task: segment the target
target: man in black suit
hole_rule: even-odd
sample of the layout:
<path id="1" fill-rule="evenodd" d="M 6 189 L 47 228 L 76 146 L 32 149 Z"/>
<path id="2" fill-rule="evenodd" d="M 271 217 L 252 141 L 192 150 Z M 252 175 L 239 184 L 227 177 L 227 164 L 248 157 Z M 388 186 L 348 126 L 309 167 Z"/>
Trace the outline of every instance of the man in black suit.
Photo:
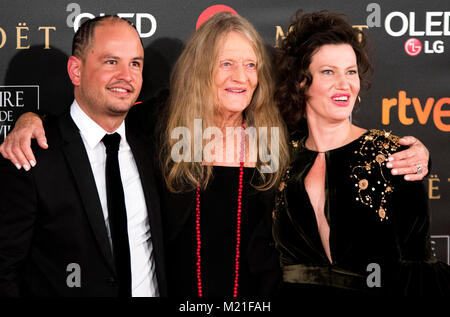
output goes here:
<path id="1" fill-rule="evenodd" d="M 164 266 L 160 210 L 151 161 L 151 142 L 124 119 L 135 102 L 141 89 L 144 52 L 138 33 L 126 20 L 109 16 L 86 21 L 75 34 L 72 55 L 69 59 L 67 69 L 74 88 L 75 100 L 67 113 L 46 123 L 47 138 L 51 147 L 45 151 L 34 143 L 33 149 L 39 164 L 29 172 L 18 170 L 8 161 L 0 159 L 0 174 L 4 186 L 0 192 L 0 296 L 124 296 L 167 296 Z"/>

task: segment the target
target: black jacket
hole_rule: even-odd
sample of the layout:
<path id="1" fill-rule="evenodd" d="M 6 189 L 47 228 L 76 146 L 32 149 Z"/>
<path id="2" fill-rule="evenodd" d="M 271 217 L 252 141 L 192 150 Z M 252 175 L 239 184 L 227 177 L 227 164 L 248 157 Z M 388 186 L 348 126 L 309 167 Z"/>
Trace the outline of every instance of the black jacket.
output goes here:
<path id="1" fill-rule="evenodd" d="M 28 172 L 18 170 L 8 160 L 0 159 L 0 174 L 4 187 L 0 192 L 0 296 L 104 296 L 113 297 L 118 295 L 114 263 L 98 194 L 86 151 L 77 127 L 68 113 L 48 122 L 45 129 L 50 148 L 46 150 L 41 149 L 34 143 L 33 148 L 38 164 Z M 127 124 L 127 139 L 135 159 L 140 176 L 147 206 L 156 267 L 156 273 L 160 295 L 167 296 L 161 219 L 159 201 L 154 180 L 151 148 L 148 138 L 137 132 L 131 124 Z M 68 267 L 72 262 L 80 266 L 81 287 L 68 287 L 67 279 L 71 272 Z"/>

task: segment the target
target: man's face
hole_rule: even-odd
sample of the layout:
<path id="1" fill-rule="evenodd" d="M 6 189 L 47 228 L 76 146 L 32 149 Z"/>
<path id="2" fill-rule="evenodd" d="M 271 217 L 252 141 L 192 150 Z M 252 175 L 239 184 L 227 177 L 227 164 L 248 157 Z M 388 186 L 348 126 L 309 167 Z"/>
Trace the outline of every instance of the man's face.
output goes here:
<path id="1" fill-rule="evenodd" d="M 142 78 L 144 51 L 137 32 L 131 26 L 124 22 L 108 22 L 95 28 L 93 42 L 86 50 L 80 69 L 80 79 L 76 96 L 79 104 L 95 121 L 114 116 L 125 116 L 138 97 L 142 86 Z"/>

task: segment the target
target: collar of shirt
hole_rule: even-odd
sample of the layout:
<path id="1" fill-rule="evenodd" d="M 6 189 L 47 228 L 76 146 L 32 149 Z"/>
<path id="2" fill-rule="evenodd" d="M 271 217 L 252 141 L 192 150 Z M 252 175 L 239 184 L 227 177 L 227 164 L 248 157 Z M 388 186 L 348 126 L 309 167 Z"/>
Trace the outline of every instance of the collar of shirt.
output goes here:
<path id="1" fill-rule="evenodd" d="M 87 145 L 93 150 L 101 141 L 104 135 L 108 133 L 85 113 L 78 104 L 75 99 L 71 106 L 70 111 L 71 116 L 86 141 Z M 117 132 L 121 136 L 121 140 L 119 150 L 123 150 L 129 147 L 127 140 L 126 142 L 125 124 L 124 120 L 121 125 L 113 133 Z"/>

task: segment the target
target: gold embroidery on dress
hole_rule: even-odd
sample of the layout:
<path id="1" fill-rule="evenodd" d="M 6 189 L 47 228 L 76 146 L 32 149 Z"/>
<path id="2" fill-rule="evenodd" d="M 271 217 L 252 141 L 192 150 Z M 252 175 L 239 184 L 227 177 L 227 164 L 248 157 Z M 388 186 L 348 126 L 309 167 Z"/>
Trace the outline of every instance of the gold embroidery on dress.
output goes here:
<path id="1" fill-rule="evenodd" d="M 272 216 L 273 220 L 276 220 L 277 215 L 277 211 L 278 213 L 280 207 L 285 205 L 285 191 L 284 191 L 287 185 L 287 183 L 290 178 L 290 165 L 289 167 L 284 174 L 281 181 L 276 194 L 275 204 L 275 208 L 272 213 Z"/>
<path id="2" fill-rule="evenodd" d="M 355 180 L 355 187 L 357 191 L 357 196 L 355 200 L 373 209 L 378 215 L 381 221 L 388 220 L 388 211 L 386 207 L 386 199 L 388 195 L 392 193 L 394 189 L 389 180 L 384 174 L 384 167 L 386 164 L 388 156 L 397 150 L 399 137 L 393 135 L 389 132 L 372 129 L 360 142 L 361 144 L 359 151 L 354 152 L 361 157 L 357 165 L 352 167 L 350 177 Z M 380 200 L 376 202 L 377 191 L 381 186 Z M 375 179 L 376 184 L 371 184 L 369 179 Z M 377 175 L 370 175 L 373 173 L 377 173 Z"/>
<path id="3" fill-rule="evenodd" d="M 288 166 L 282 177 L 280 184 L 276 193 L 275 204 L 275 208 L 272 213 L 272 218 L 274 222 L 277 218 L 277 215 L 280 210 L 281 207 L 287 208 L 286 203 L 286 192 L 285 190 L 287 186 L 287 184 L 290 178 L 290 172 L 291 166 Z M 298 140 L 291 140 L 290 143 L 291 144 L 293 153 L 299 149 L 300 141 Z"/>

